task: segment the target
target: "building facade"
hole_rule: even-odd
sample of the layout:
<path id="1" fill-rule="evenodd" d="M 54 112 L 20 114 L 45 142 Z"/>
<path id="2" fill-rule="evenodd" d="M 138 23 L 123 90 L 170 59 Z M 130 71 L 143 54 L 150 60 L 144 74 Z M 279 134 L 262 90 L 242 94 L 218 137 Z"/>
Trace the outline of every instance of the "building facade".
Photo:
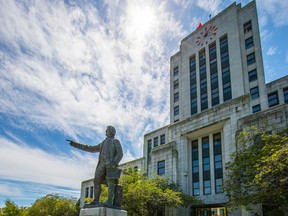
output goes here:
<path id="1" fill-rule="evenodd" d="M 146 172 L 150 176 L 156 174 L 168 177 L 179 184 L 184 193 L 198 197 L 203 201 L 204 205 L 193 209 L 189 208 L 173 210 L 165 208 L 165 215 L 195 215 L 199 216 L 210 215 L 224 216 L 229 215 L 248 215 L 256 213 L 262 215 L 261 205 L 255 207 L 251 212 L 246 212 L 243 208 L 233 212 L 228 212 L 224 205 L 229 201 L 223 189 L 223 184 L 225 176 L 225 164 L 230 161 L 230 155 L 236 150 L 235 141 L 236 135 L 250 126 L 264 127 L 280 128 L 288 124 L 288 76 L 266 84 L 265 79 L 256 6 L 257 2 L 253 1 L 243 7 L 239 4 L 234 3 L 221 12 L 181 41 L 180 50 L 170 58 L 170 124 L 144 135 L 144 141 L 143 158 L 136 160 L 138 167 Z M 86 191 L 90 190 L 82 186 L 81 194 L 87 195 Z"/>

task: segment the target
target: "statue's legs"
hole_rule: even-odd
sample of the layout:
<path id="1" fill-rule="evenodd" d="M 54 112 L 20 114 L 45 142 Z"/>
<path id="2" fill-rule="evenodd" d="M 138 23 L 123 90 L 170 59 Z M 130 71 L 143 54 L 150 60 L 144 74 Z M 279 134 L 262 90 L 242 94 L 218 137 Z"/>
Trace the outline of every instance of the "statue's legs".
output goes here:
<path id="1" fill-rule="evenodd" d="M 95 171 L 94 184 L 94 197 L 93 204 L 99 204 L 99 200 L 101 192 L 101 184 L 103 181 L 105 177 L 106 172 L 105 165 L 98 164 L 98 165 Z"/>
<path id="2" fill-rule="evenodd" d="M 107 179 L 108 189 L 108 199 L 106 203 L 108 205 L 113 206 L 114 202 L 115 194 L 116 184 L 116 180 L 114 179 L 109 179 L 108 181 Z"/>

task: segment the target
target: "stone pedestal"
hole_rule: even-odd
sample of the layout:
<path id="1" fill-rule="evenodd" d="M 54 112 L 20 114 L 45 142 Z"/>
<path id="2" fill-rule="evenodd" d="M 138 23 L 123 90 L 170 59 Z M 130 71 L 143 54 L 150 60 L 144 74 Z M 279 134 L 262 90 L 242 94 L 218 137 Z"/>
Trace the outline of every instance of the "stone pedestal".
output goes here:
<path id="1" fill-rule="evenodd" d="M 79 216 L 127 216 L 127 211 L 119 209 L 115 209 L 106 207 L 97 207 L 93 208 L 85 208 L 81 209 L 80 214 Z"/>

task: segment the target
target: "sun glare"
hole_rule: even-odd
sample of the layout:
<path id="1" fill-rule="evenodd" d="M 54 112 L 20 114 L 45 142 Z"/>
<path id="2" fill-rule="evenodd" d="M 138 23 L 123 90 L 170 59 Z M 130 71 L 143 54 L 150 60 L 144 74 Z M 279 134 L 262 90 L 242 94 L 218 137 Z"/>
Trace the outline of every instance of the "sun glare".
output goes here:
<path id="1" fill-rule="evenodd" d="M 150 6 L 147 5 L 143 7 L 142 8 L 140 4 L 135 7 L 130 7 L 128 11 L 128 26 L 127 26 L 129 34 L 131 34 L 132 37 L 136 37 L 136 39 L 141 40 L 142 40 L 151 34 L 154 26 L 155 26 L 156 22 L 156 18 L 155 14 L 153 10 Z"/>

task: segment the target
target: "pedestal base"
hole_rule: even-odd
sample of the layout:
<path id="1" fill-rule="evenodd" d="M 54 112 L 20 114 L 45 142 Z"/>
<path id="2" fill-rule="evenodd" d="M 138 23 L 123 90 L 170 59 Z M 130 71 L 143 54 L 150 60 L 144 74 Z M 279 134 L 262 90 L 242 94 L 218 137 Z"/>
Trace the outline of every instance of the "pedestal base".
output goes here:
<path id="1" fill-rule="evenodd" d="M 127 216 L 127 211 L 123 210 L 110 208 L 106 207 L 97 207 L 93 208 L 87 208 L 81 209 L 80 214 L 79 216 Z"/>

